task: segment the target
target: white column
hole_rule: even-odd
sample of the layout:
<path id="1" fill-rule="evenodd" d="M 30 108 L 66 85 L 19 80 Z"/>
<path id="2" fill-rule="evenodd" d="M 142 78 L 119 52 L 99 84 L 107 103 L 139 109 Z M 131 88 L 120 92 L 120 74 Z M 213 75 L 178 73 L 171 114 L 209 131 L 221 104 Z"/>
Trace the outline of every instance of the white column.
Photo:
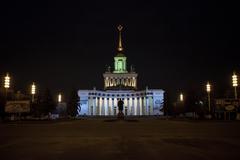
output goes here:
<path id="1" fill-rule="evenodd" d="M 111 106 L 112 110 L 112 115 L 114 115 L 114 98 L 111 98 L 112 100 L 111 99 L 112 103 L 112 108 Z"/>
<path id="2" fill-rule="evenodd" d="M 118 77 L 117 80 L 117 84 L 115 85 L 119 85 L 120 83 L 120 81 Z"/>
<path id="3" fill-rule="evenodd" d="M 110 86 L 108 85 L 109 81 L 110 80 L 106 79 L 106 87 Z"/>
<path id="4" fill-rule="evenodd" d="M 146 97 L 144 95 L 142 103 L 143 107 L 142 106 L 143 110 L 143 115 L 146 115 Z"/>
<path id="5" fill-rule="evenodd" d="M 140 98 L 137 98 L 137 115 L 140 115 Z"/>
<path id="6" fill-rule="evenodd" d="M 153 97 L 149 97 L 149 101 L 150 111 L 150 115 L 153 115 Z"/>
<path id="7" fill-rule="evenodd" d="M 110 78 L 109 81 L 109 86 L 112 86 L 112 78 Z"/>
<path id="8" fill-rule="evenodd" d="M 115 113 L 117 116 L 118 111 L 117 104 L 117 98 L 114 98 L 114 110 L 116 111 Z M 116 109 L 115 110 L 115 108 L 116 108 Z"/>
<path id="9" fill-rule="evenodd" d="M 144 115 L 144 99 L 145 98 L 141 97 L 141 112 L 142 110 L 141 115 Z"/>
<path id="10" fill-rule="evenodd" d="M 93 103 L 92 105 L 93 102 L 92 97 L 93 96 L 89 97 L 88 101 L 89 101 L 88 114 L 88 115 L 92 115 L 92 109 Z"/>
<path id="11" fill-rule="evenodd" d="M 135 86 L 135 82 L 133 78 L 132 80 L 132 86 L 134 87 Z"/>
<path id="12" fill-rule="evenodd" d="M 133 115 L 133 102 L 132 98 L 133 97 L 129 98 L 129 114 L 132 115 Z"/>
<path id="13" fill-rule="evenodd" d="M 90 102 L 90 98 L 89 96 L 87 102 L 88 106 L 88 110 L 87 114 L 90 115 L 90 104 L 91 106 Z"/>
<path id="14" fill-rule="evenodd" d="M 97 103 L 96 110 L 98 112 L 96 112 L 99 117 L 100 113 L 100 98 L 96 98 Z"/>
<path id="15" fill-rule="evenodd" d="M 142 104 L 142 97 L 139 97 L 139 105 L 140 115 L 142 116 L 143 115 Z"/>
<path id="16" fill-rule="evenodd" d="M 96 96 L 94 100 L 93 98 L 93 115 L 96 115 Z"/>
<path id="17" fill-rule="evenodd" d="M 104 115 L 107 116 L 108 109 L 107 102 L 107 98 L 104 98 Z"/>
<path id="18" fill-rule="evenodd" d="M 127 99 L 128 98 L 124 97 L 124 114 L 127 115 L 128 113 L 127 114 L 128 110 L 128 108 L 126 113 L 125 110 L 126 112 L 127 103 Z"/>
<path id="19" fill-rule="evenodd" d="M 149 97 L 146 97 L 146 115 L 150 115 L 149 104 Z"/>
<path id="20" fill-rule="evenodd" d="M 93 106 L 94 100 L 92 96 L 91 99 L 91 115 L 94 115 L 94 108 L 93 110 L 94 107 Z"/>
<path id="21" fill-rule="evenodd" d="M 104 117 L 105 113 L 105 102 L 104 104 L 105 100 L 104 99 L 106 98 L 101 98 L 102 102 L 101 108 L 102 108 L 101 116 L 102 114 Z"/>
<path id="22" fill-rule="evenodd" d="M 131 109 L 130 111 L 131 106 L 130 108 L 130 101 L 129 103 L 130 99 L 128 96 L 127 101 L 127 105 L 128 111 L 127 115 L 130 115 L 131 113 Z"/>
<path id="23" fill-rule="evenodd" d="M 132 96 L 131 101 L 131 115 L 135 115 L 135 109 L 134 102 L 134 98 Z"/>
<path id="24" fill-rule="evenodd" d="M 134 109 L 134 114 L 136 117 L 137 113 L 137 97 L 134 97 L 133 103 Z"/>
<path id="25" fill-rule="evenodd" d="M 116 98 L 116 114 L 120 113 L 119 112 L 118 107 L 118 98 Z"/>
<path id="26" fill-rule="evenodd" d="M 107 106 L 108 114 L 106 115 L 110 116 L 111 114 L 110 99 L 109 97 L 107 100 Z"/>
<path id="27" fill-rule="evenodd" d="M 102 113 L 102 100 L 100 96 L 98 100 L 100 102 L 98 103 L 99 105 L 98 104 L 99 110 L 99 114 L 101 117 Z"/>

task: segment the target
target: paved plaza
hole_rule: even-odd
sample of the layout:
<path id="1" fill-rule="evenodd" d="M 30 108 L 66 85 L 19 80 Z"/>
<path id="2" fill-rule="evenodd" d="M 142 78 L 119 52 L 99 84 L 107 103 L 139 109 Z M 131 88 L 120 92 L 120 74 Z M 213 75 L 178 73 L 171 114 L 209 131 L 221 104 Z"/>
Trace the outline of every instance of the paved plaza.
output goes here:
<path id="1" fill-rule="evenodd" d="M 111 159 L 117 160 L 138 159 L 160 160 L 171 159 L 197 160 L 206 159 L 238 159 L 240 155 L 240 122 L 234 121 L 200 121 L 178 120 L 163 120 L 153 118 L 139 119 L 124 121 L 117 121 L 109 119 L 88 119 L 69 121 L 49 121 L 0 123 L 0 160 L 14 159 L 19 160 L 48 160 L 81 159 L 85 160 L 90 159 L 102 159 L 106 160 Z"/>

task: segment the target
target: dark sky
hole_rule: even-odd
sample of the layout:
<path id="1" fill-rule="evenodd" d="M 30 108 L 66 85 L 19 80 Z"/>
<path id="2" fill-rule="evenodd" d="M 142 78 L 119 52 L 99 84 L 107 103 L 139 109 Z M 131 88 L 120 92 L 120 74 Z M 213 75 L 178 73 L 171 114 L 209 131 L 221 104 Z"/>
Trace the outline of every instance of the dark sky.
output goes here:
<path id="1" fill-rule="evenodd" d="M 103 81 L 102 74 L 105 70 L 106 65 L 113 65 L 113 58 L 116 54 L 117 32 L 117 24 L 123 24 L 123 43 L 129 66 L 133 63 L 139 75 L 138 81 L 140 90 L 147 85 L 151 88 L 161 88 L 167 90 L 173 95 L 193 87 L 204 90 L 205 82 L 210 80 L 217 89 L 231 87 L 231 76 L 233 69 L 239 72 L 240 64 L 239 33 L 239 12 L 238 5 L 227 1 L 222 2 L 218 1 L 187 1 L 181 0 L 143 1 L 83 1 L 79 0 L 75 2 L 59 0 L 55 1 L 27 1 L 7 2 L 1 4 L 0 47 L 0 73 L 3 77 L 6 72 L 10 73 L 14 80 L 14 88 L 24 91 L 33 80 L 42 88 L 50 87 L 55 93 L 59 91 L 66 93 L 74 86 L 81 89 L 91 89 L 95 86 L 100 89 L 103 87 Z"/>

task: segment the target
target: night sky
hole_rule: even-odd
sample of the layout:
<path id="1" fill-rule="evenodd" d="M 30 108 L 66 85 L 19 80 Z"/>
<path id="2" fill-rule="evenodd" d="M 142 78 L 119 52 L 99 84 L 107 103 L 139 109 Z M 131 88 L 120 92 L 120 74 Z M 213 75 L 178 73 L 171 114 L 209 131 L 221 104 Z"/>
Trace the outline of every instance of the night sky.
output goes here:
<path id="1" fill-rule="evenodd" d="M 103 89 L 103 79 L 102 75 L 107 65 L 113 66 L 113 58 L 116 54 L 118 33 L 116 28 L 118 24 L 123 25 L 123 42 L 124 52 L 127 57 L 128 68 L 132 63 L 139 75 L 137 88 L 142 89 L 147 85 L 151 88 L 160 88 L 170 92 L 174 96 L 193 87 L 203 91 L 208 80 L 213 83 L 216 92 L 231 87 L 231 75 L 234 70 L 240 73 L 239 24 L 239 10 L 238 5 L 226 1 L 221 3 L 217 1 L 186 1 L 182 0 L 142 1 L 85 1 L 79 0 L 75 2 L 57 0 L 50 2 L 22 1 L 1 3 L 0 48 L 0 73 L 3 77 L 6 72 L 10 73 L 14 81 L 14 89 L 26 92 L 29 85 L 34 80 L 41 89 L 49 87 L 55 94 L 60 91 L 67 95 L 73 86 L 79 89 L 91 89 L 95 86 L 99 89 Z"/>

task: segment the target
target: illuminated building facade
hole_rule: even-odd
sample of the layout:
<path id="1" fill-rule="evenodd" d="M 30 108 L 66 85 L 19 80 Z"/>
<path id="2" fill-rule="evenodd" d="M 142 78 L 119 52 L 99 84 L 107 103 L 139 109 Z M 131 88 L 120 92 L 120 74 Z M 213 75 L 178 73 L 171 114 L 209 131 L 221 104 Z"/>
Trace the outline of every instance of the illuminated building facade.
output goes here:
<path id="1" fill-rule="evenodd" d="M 114 71 L 109 66 L 106 71 L 103 75 L 104 81 L 104 90 L 96 90 L 95 88 L 92 90 L 79 90 L 78 95 L 80 98 L 80 103 L 78 111 L 78 115 L 99 116 L 113 116 L 118 114 L 117 102 L 121 99 L 124 103 L 124 108 L 123 112 L 126 116 L 130 115 L 131 116 L 158 115 L 163 115 L 163 106 L 164 96 L 163 98 L 164 91 L 160 89 L 148 89 L 148 87 L 144 90 L 137 90 L 137 77 L 138 75 L 132 66 L 129 72 L 127 69 L 127 58 L 123 52 L 122 39 L 122 26 L 118 26 L 119 36 L 118 46 L 117 50 L 117 54 L 114 58 Z"/>

